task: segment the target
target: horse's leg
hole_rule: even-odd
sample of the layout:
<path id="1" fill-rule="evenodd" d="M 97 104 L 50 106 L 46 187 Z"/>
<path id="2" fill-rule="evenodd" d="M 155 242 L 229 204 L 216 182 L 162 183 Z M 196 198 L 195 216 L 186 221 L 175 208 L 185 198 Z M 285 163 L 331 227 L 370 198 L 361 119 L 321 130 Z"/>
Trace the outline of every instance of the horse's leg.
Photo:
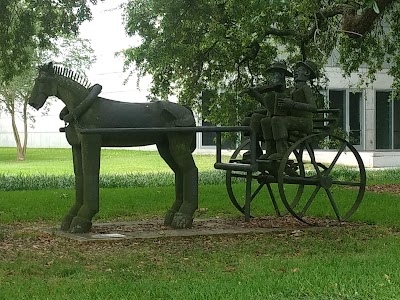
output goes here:
<path id="1" fill-rule="evenodd" d="M 170 152 L 168 142 L 164 142 L 166 143 L 162 143 L 156 144 L 160 155 L 168 165 L 173 171 L 175 175 L 175 200 L 171 208 L 167 212 L 164 219 L 164 225 L 168 226 L 172 224 L 172 221 L 175 214 L 180 208 L 182 204 L 183 200 L 183 178 L 182 173 L 178 165 L 175 161 Z"/>
<path id="2" fill-rule="evenodd" d="M 101 137 L 97 135 L 82 135 L 81 141 L 83 176 L 83 204 L 79 210 L 77 215 L 73 220 L 70 229 L 71 232 L 79 233 L 90 232 L 92 225 L 92 219 L 99 210 L 99 175 L 100 163 L 101 141 Z"/>
<path id="3" fill-rule="evenodd" d="M 175 213 L 171 226 L 175 228 L 191 228 L 193 221 L 193 216 L 195 211 L 198 207 L 198 170 L 192 156 L 191 145 L 193 137 L 193 134 L 177 134 L 172 133 L 168 134 L 169 142 L 169 148 L 171 155 L 178 166 L 182 175 L 182 185 L 183 201 L 177 213 Z"/>
<path id="4" fill-rule="evenodd" d="M 72 145 L 73 162 L 75 178 L 75 201 L 74 205 L 70 208 L 69 212 L 65 215 L 63 220 L 61 224 L 61 230 L 67 231 L 70 227 L 71 223 L 73 219 L 77 214 L 83 203 L 83 179 L 82 164 L 81 145 Z"/>

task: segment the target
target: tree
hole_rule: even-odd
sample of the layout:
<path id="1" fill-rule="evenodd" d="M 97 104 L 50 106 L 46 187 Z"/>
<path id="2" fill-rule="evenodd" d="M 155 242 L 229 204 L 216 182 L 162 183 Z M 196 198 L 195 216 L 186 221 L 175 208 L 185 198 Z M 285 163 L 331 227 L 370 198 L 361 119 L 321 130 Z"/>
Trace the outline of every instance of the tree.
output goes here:
<path id="1" fill-rule="evenodd" d="M 14 75 L 21 74 L 30 63 L 31 49 L 41 48 L 44 49 L 49 47 L 54 39 L 59 36 L 78 33 L 79 26 L 82 22 L 91 18 L 89 3 L 96 4 L 98 0 L 60 0 L 56 1 L 52 0 L 0 0 L 0 67 L 1 73 L 0 82 L 11 80 Z"/>
<path id="2" fill-rule="evenodd" d="M 57 38 L 61 36 L 76 36 L 80 25 L 83 21 L 92 19 L 89 4 L 96 4 L 98 0 L 22 0 L 0 0 L 0 87 L 1 97 L 0 101 L 4 103 L 4 109 L 12 116 L 12 126 L 17 146 L 18 159 L 25 159 L 27 135 L 27 120 L 29 115 L 27 109 L 27 96 L 34 75 L 32 67 L 38 60 L 37 53 L 41 50 L 57 49 L 54 45 Z M 20 110 L 24 124 L 24 137 L 22 142 L 16 124 L 16 117 Z"/>
<path id="3" fill-rule="evenodd" d="M 35 66 L 37 66 L 49 61 L 59 61 L 65 66 L 73 69 L 77 69 L 84 73 L 91 65 L 95 59 L 92 55 L 93 51 L 88 40 L 85 40 L 72 36 L 65 38 L 60 38 L 46 51 L 39 51 L 36 49 L 31 50 L 29 60 L 32 66 L 27 68 L 20 74 L 15 76 L 10 80 L 6 82 L 2 82 L 0 86 L 0 108 L 11 116 L 11 123 L 17 150 L 17 160 L 25 160 L 26 156 L 28 129 L 29 120 L 34 123 L 36 118 L 29 114 L 28 105 L 29 97 L 33 86 L 33 82 L 37 75 L 37 70 Z M 23 123 L 23 130 L 18 130 L 17 121 L 19 117 Z M 22 132 L 22 139 L 19 132 Z"/>
<path id="4" fill-rule="evenodd" d="M 215 96 L 208 110 L 207 119 L 215 123 L 230 124 L 238 123 L 244 111 L 249 108 L 250 99 L 238 95 L 244 88 L 266 80 L 265 70 L 272 61 L 283 57 L 290 63 L 306 58 L 311 59 L 323 66 L 335 48 L 340 53 L 339 63 L 346 75 L 356 70 L 365 62 L 368 66 L 368 79 L 373 80 L 375 72 L 380 70 L 385 61 L 391 64 L 390 73 L 394 78 L 394 88 L 400 88 L 400 6 L 399 1 L 389 0 L 304 0 L 300 1 L 284 0 L 200 0 L 196 1 L 184 0 L 130 0 L 125 9 L 126 30 L 129 35 L 141 36 L 141 42 L 138 46 L 123 50 L 126 68 L 134 67 L 141 77 L 149 73 L 153 78 L 152 93 L 165 98 L 172 93 L 176 93 L 180 101 L 200 110 L 200 93 L 206 90 Z"/>

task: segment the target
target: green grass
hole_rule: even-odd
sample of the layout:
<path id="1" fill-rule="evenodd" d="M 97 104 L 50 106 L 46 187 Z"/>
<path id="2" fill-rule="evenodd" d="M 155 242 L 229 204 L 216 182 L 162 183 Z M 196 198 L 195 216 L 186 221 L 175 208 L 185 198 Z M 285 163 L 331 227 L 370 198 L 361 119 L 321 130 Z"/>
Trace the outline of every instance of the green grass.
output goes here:
<path id="1" fill-rule="evenodd" d="M 74 190 L 70 188 L 50 188 L 55 184 L 72 179 L 70 150 L 62 149 L 40 150 L 30 149 L 28 162 L 14 162 L 11 149 L 0 149 L 0 181 L 8 180 L 4 174 L 9 174 L 10 184 L 16 187 L 33 187 L 45 181 L 40 190 L 26 190 L 0 191 L 0 299 L 225 299 L 356 299 L 400 299 L 400 271 L 399 267 L 400 247 L 400 198 L 396 194 L 367 192 L 360 207 L 351 220 L 371 224 L 362 226 L 240 235 L 202 236 L 187 238 L 166 238 L 88 243 L 73 241 L 37 230 L 36 226 L 56 226 L 74 200 Z M 100 190 L 100 211 L 94 222 L 117 220 L 137 220 L 162 216 L 173 200 L 174 186 L 168 181 L 172 178 L 167 166 L 162 171 L 166 181 L 157 174 L 136 175 L 129 174 L 126 156 L 144 167 L 161 168 L 163 161 L 158 165 L 159 154 L 120 150 L 105 150 L 102 155 L 109 155 L 102 161 L 112 169 L 115 161 L 116 173 L 103 172 L 102 180 L 110 180 L 102 185 L 115 187 Z M 203 209 L 195 214 L 200 218 L 240 216 L 229 200 L 222 179 L 211 170 L 214 162 L 214 156 L 205 156 L 204 167 L 197 163 L 206 181 L 199 188 L 199 207 Z M 368 172 L 369 181 L 375 183 L 399 182 L 399 170 Z M 273 207 L 263 191 L 252 203 L 253 215 L 273 214 Z M 334 197 L 345 204 L 354 201 L 354 189 L 334 189 Z M 325 216 L 326 197 L 316 198 L 316 212 Z M 235 192 L 243 192 L 244 184 L 234 184 Z M 347 179 L 353 175 L 345 168 L 340 175 Z M 134 185 L 121 189 L 121 179 Z M 144 164 L 142 155 L 148 155 Z"/>
<path id="2" fill-rule="evenodd" d="M 174 200 L 174 186 L 159 186 L 157 187 L 125 188 L 108 188 L 100 190 L 100 211 L 94 219 L 98 221 L 117 220 L 135 220 L 157 216 L 162 216 Z M 0 219 L 2 224 L 11 224 L 23 222 L 33 222 L 40 221 L 57 223 L 74 201 L 74 189 L 57 189 L 55 190 L 20 191 L 0 191 Z M 379 194 L 367 192 L 357 212 L 352 216 L 351 220 L 386 226 L 400 226 L 400 219 L 398 215 L 400 208 L 399 196 L 388 193 Z M 199 205 L 202 209 L 198 216 L 202 218 L 215 217 L 228 217 L 241 215 L 231 203 L 226 192 L 225 185 L 200 185 L 199 190 Z M 274 211 L 271 201 L 267 198 L 264 192 L 258 195 L 252 202 L 252 212 L 253 216 L 273 215 Z M 334 217 L 332 209 L 327 198 L 322 192 L 316 199 L 312 207 L 315 215 L 329 216 Z M 354 191 L 350 190 L 333 190 L 335 199 L 343 206 L 354 203 Z M 234 184 L 234 190 L 243 190 L 243 184 Z M 276 186 L 274 190 L 277 196 Z"/>
<path id="3" fill-rule="evenodd" d="M 233 236 L 216 236 L 185 238 L 175 238 L 107 243 L 86 243 L 73 242 L 36 232 L 17 232 L 11 237 L 21 244 L 24 249 L 17 248 L 4 250 L 3 255 L 9 260 L 0 260 L 1 299 L 211 299 L 380 299 L 397 299 L 400 294 L 400 271 L 398 264 L 400 238 L 397 232 L 383 229 L 359 228 L 355 230 L 336 228 L 317 232 L 302 232 L 301 236 L 294 236 L 290 232 L 277 234 L 253 234 Z"/>
<path id="4" fill-rule="evenodd" d="M 15 175 L 22 174 L 28 175 L 37 174 L 49 174 L 56 175 L 73 174 L 72 153 L 70 149 L 49 149 L 27 148 L 27 159 L 24 161 L 16 161 L 15 148 L 0 148 L 0 174 L 11 174 Z M 172 172 L 168 166 L 159 155 L 157 151 L 124 150 L 106 149 L 102 149 L 101 156 L 101 174 L 124 174 L 128 173 L 159 172 Z M 204 155 L 196 154 L 194 158 L 197 166 L 200 171 L 212 170 L 215 162 L 215 155 Z"/>

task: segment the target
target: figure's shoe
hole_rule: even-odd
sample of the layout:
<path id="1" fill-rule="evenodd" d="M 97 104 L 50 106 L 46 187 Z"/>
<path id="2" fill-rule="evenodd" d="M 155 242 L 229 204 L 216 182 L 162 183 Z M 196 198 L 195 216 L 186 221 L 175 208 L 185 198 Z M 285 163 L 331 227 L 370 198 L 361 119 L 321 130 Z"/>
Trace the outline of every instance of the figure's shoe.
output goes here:
<path id="1" fill-rule="evenodd" d="M 251 158 L 251 151 L 250 150 L 246 151 L 243 155 L 243 160 L 250 160 Z M 256 154 L 256 159 L 258 159 L 261 155 L 262 157 L 263 153 L 261 149 L 257 149 Z"/>
<path id="2" fill-rule="evenodd" d="M 271 155 L 276 154 L 276 152 L 271 152 L 273 151 L 269 152 L 267 150 L 267 153 L 262 155 L 257 159 L 262 160 L 268 160 Z"/>
<path id="3" fill-rule="evenodd" d="M 262 160 L 268 160 L 268 159 L 270 155 L 268 154 L 264 154 L 262 155 L 257 159 Z"/>
<path id="4" fill-rule="evenodd" d="M 283 154 L 279 153 L 275 153 L 271 155 L 267 158 L 270 160 L 281 160 L 283 158 Z"/>

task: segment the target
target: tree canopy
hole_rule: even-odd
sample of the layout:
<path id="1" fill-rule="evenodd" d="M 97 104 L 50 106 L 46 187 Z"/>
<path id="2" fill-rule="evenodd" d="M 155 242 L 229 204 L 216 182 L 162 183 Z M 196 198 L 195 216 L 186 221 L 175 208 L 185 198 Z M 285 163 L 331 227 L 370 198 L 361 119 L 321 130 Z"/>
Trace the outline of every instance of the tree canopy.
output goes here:
<path id="1" fill-rule="evenodd" d="M 77 34 L 80 23 L 91 18 L 89 3 L 96 4 L 97 0 L 26 0 L 0 0 L 0 81 L 8 81 L 14 76 L 20 74 L 30 64 L 31 50 L 39 48 L 48 48 L 52 42 L 52 40 L 60 35 Z"/>
<path id="2" fill-rule="evenodd" d="M 387 62 L 390 66 L 390 73 L 394 78 L 394 88 L 400 87 L 400 2 L 393 0 L 304 0 L 300 1 L 284 0 L 138 0 L 130 0 L 125 9 L 126 32 L 130 35 L 141 36 L 141 44 L 124 51 L 126 67 L 138 71 L 141 76 L 148 74 L 153 76 L 152 94 L 165 98 L 172 93 L 177 94 L 181 102 L 196 108 L 199 103 L 201 93 L 206 90 L 215 96 L 205 115 L 215 123 L 231 124 L 238 122 L 232 116 L 245 109 L 248 105 L 249 99 L 238 95 L 244 88 L 261 82 L 265 80 L 267 66 L 275 60 L 284 58 L 290 64 L 306 58 L 314 60 L 321 65 L 325 64 L 334 50 L 338 52 L 338 63 L 346 74 L 356 71 L 363 64 L 367 64 L 369 79 L 373 79 L 375 74 Z"/>

